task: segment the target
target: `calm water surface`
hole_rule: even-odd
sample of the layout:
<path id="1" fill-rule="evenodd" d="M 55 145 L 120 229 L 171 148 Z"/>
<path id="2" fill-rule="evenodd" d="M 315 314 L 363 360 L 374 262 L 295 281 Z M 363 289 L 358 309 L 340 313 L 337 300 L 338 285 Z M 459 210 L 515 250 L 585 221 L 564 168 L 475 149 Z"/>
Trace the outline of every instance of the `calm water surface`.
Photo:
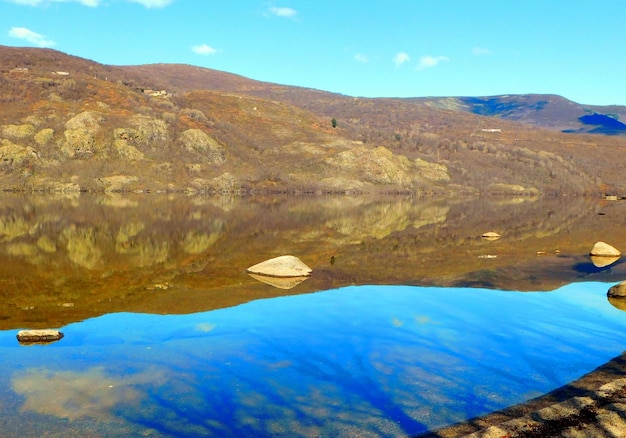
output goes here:
<path id="1" fill-rule="evenodd" d="M 4 436 L 65 436 L 405 436 L 461 421 L 538 396 L 577 378 L 623 352 L 626 314 L 609 304 L 605 296 L 610 283 L 578 283 L 547 293 L 519 293 L 478 289 L 389 286 L 354 286 L 304 295 L 260 300 L 230 308 L 187 315 L 111 314 L 64 326 L 65 339 L 46 346 L 19 346 L 12 330 L 1 332 L 0 413 Z"/>
<path id="2" fill-rule="evenodd" d="M 6 197 L 0 207 L 0 424 L 1 437 L 254 436 L 409 436 L 458 422 L 536 397 L 582 376 L 623 352 L 626 313 L 608 302 L 605 293 L 611 285 L 626 278 L 626 264 L 622 259 L 606 267 L 595 266 L 586 253 L 598 239 L 626 249 L 626 204 L 581 200 L 477 200 L 330 198 L 232 200 L 141 195 L 68 198 L 38 197 Z M 294 253 L 313 268 L 313 277 L 290 289 L 281 289 L 247 276 L 245 268 L 268 257 Z M 60 328 L 66 337 L 49 345 L 19 345 L 14 335 L 24 328 Z M 502 239 L 487 242 L 479 236 L 491 229 L 502 233 Z"/>

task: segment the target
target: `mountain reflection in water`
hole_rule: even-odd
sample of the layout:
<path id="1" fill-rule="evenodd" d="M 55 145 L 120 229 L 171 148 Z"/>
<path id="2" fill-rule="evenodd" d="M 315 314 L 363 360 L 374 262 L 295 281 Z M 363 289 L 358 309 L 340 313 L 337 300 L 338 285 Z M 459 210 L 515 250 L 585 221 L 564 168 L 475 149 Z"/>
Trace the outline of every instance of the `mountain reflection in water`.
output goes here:
<path id="1" fill-rule="evenodd" d="M 556 199 L 510 198 L 460 199 L 349 196 L 318 197 L 219 198 L 157 194 L 55 196 L 51 195 L 27 196 L 5 194 L 0 205 L 0 329 L 57 327 L 107 313 L 130 312 L 169 314 L 191 313 L 236 305 L 255 299 L 312 292 L 356 284 L 381 284 L 484 287 L 511 290 L 550 290 L 575 281 L 620 281 L 626 277 L 624 258 L 609 266 L 598 269 L 587 255 L 593 243 L 601 239 L 623 250 L 626 246 L 626 201 L 608 202 L 578 198 Z M 315 271 L 310 279 L 291 288 L 278 288 L 259 282 L 245 273 L 246 268 L 267 259 L 288 253 L 300 258 Z M 480 237 L 486 231 L 496 231 L 503 236 L 492 242 Z"/>
<path id="2" fill-rule="evenodd" d="M 352 436 L 356 434 L 394 436 L 419 433 L 532 398 L 576 378 L 622 352 L 625 315 L 622 302 L 607 302 L 606 292 L 611 282 L 626 280 L 626 264 L 623 257 L 608 265 L 592 261 L 587 252 L 599 239 L 626 249 L 626 203 L 580 199 L 456 199 L 388 197 L 284 197 L 233 199 L 160 194 L 53 196 L 6 195 L 0 201 L 0 418 L 2 437 L 131 436 Z M 261 282 L 246 273 L 246 267 L 286 253 L 297 256 L 313 269 L 313 275 L 300 283 Z M 60 328 L 66 336 L 54 344 L 20 346 L 15 338 L 18 329 Z M 492 241 L 481 238 L 486 231 L 496 231 L 502 237 Z M 544 293 L 518 293 L 502 291 L 551 291 Z"/>
<path id="3" fill-rule="evenodd" d="M 568 285 L 550 293 L 518 293 L 479 289 L 396 286 L 356 286 L 303 295 L 260 300 L 229 308 L 187 315 L 111 314 L 61 327 L 66 336 L 60 341 L 46 346 L 18 346 L 14 330 L 0 331 L 0 344 L 3 360 L 0 366 L 0 419 L 5 437 L 67 436 L 194 436 L 407 436 L 461 421 L 536 397 L 577 378 L 623 352 L 626 314 L 609 304 L 605 294 L 611 284 L 591 282 Z"/>

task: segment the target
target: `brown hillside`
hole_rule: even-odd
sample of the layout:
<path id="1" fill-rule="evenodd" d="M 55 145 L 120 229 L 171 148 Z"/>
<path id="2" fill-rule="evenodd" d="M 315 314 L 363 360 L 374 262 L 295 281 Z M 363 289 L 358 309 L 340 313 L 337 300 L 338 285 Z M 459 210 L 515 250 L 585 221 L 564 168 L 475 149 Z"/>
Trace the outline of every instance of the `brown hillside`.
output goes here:
<path id="1" fill-rule="evenodd" d="M 131 67 L 107 66 L 47 49 L 0 48 L 0 187 L 5 189 L 118 191 L 141 190 L 224 192 L 278 191 L 347 192 L 468 192 L 542 194 L 600 194 L 602 190 L 625 191 L 622 157 L 626 139 L 595 135 L 577 136 L 533 128 L 523 124 L 430 105 L 413 99 L 373 99 L 355 98 L 309 89 L 258 82 L 237 75 L 184 65 L 154 65 Z"/>
<path id="2" fill-rule="evenodd" d="M 626 107 L 611 106 L 607 108 L 578 104 L 558 96 L 544 95 L 509 96 L 494 97 L 498 104 L 509 110 L 508 114 L 487 115 L 479 117 L 468 107 L 462 107 L 459 98 L 374 99 L 356 98 L 300 87 L 290 87 L 256 81 L 218 71 L 180 65 L 159 64 L 126 68 L 126 70 L 171 82 L 179 90 L 210 89 L 257 96 L 298 106 L 330 119 L 335 118 L 343 134 L 357 140 L 375 142 L 396 151 L 428 160 L 442 161 L 454 170 L 455 164 L 466 163 L 473 165 L 457 168 L 458 183 L 483 190 L 502 181 L 513 182 L 509 175 L 512 170 L 518 183 L 539 181 L 543 191 L 551 193 L 592 190 L 598 185 L 609 190 L 623 190 L 624 184 L 620 162 L 624 140 L 619 138 L 561 134 L 560 130 L 579 128 L 578 117 L 591 111 L 613 113 L 619 116 L 626 112 Z M 568 171 L 550 169 L 557 164 L 546 161 L 552 151 L 570 167 Z M 485 133 L 482 129 L 500 129 L 508 134 Z M 465 148 L 486 154 L 464 153 Z M 505 157 L 509 158 L 503 165 L 495 164 Z M 532 154 L 543 154 L 542 159 L 532 158 Z M 588 181 L 576 181 L 580 177 Z"/>

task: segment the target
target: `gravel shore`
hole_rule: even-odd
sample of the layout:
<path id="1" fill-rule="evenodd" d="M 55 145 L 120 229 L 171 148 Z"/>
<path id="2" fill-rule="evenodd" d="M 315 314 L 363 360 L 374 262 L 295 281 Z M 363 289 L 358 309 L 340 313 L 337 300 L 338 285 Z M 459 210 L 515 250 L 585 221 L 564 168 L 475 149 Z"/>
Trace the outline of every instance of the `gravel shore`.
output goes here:
<path id="1" fill-rule="evenodd" d="M 420 438 L 456 438 L 460 437 L 479 438 L 536 438 L 559 437 L 575 438 L 604 437 L 626 437 L 626 352 L 579 379 L 536 399 L 481 417 L 421 435 Z"/>

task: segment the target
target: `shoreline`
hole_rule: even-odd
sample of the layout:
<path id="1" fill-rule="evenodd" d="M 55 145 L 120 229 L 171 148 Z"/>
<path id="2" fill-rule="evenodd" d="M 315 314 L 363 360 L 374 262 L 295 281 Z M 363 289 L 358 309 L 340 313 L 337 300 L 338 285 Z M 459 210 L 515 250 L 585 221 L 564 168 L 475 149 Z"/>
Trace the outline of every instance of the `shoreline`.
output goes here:
<path id="1" fill-rule="evenodd" d="M 478 438 L 587 437 L 591 436 L 600 437 L 608 436 L 615 437 L 626 436 L 626 352 L 625 352 L 578 379 L 544 395 L 524 403 L 518 404 L 490 414 L 419 435 L 413 438 L 452 438 L 465 437 Z"/>

